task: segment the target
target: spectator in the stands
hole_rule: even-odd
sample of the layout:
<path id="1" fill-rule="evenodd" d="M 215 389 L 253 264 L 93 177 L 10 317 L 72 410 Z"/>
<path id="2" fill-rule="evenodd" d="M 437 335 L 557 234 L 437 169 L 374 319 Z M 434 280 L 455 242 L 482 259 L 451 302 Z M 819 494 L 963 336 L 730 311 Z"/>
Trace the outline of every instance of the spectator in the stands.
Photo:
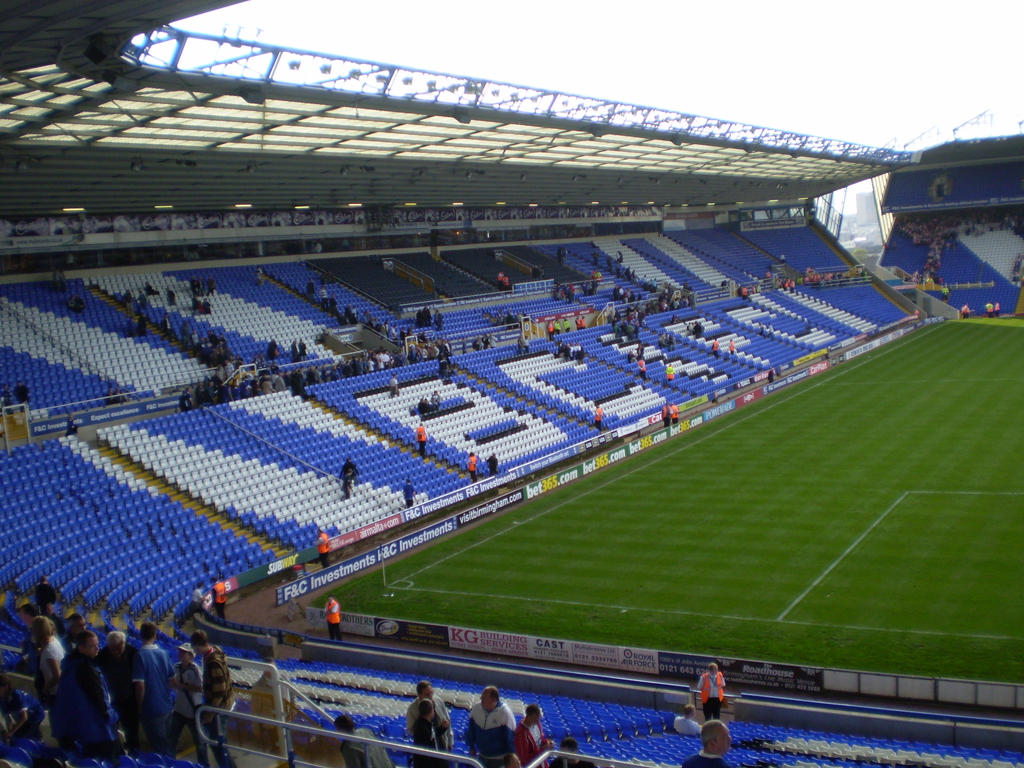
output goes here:
<path id="1" fill-rule="evenodd" d="M 31 627 L 32 639 L 39 658 L 39 672 L 36 677 L 36 688 L 38 697 L 45 707 L 51 706 L 60 680 L 61 672 L 61 663 L 65 655 L 64 648 L 58 639 L 54 623 L 48 616 L 38 616 L 33 619 Z"/>
<path id="2" fill-rule="evenodd" d="M 349 741 L 342 741 L 340 747 L 346 768 L 394 768 L 394 764 L 383 745 L 371 744 Z M 375 738 L 375 734 L 368 728 L 363 727 L 357 728 L 352 718 L 348 715 L 343 714 L 335 719 L 334 726 L 341 733 L 366 737 Z"/>
<path id="3" fill-rule="evenodd" d="M 541 719 L 541 710 L 538 704 L 533 703 L 526 706 L 525 715 L 516 728 L 514 735 L 514 741 L 515 751 L 521 763 L 525 765 L 531 762 L 543 752 L 553 746 L 553 742 L 545 736 Z M 541 768 L 547 768 L 547 762 L 541 763 Z"/>
<path id="4" fill-rule="evenodd" d="M 40 727 L 45 717 L 45 713 L 40 703 L 27 693 L 19 692 L 15 687 L 10 677 L 4 672 L 0 672 L 0 742 L 10 743 L 14 739 L 41 739 Z"/>
<path id="5" fill-rule="evenodd" d="M 67 631 L 62 640 L 66 651 L 71 652 L 77 643 L 77 639 L 80 634 L 87 629 L 85 618 L 80 614 L 76 612 L 67 617 L 66 627 Z"/>
<path id="6" fill-rule="evenodd" d="M 592 762 L 577 759 L 567 758 L 557 758 L 551 762 L 551 768 L 597 768 Z M 561 741 L 558 748 L 560 751 L 574 753 L 578 752 L 579 746 L 577 740 L 571 736 L 565 736 Z"/>
<path id="7" fill-rule="evenodd" d="M 346 499 L 350 499 L 353 483 L 358 479 L 359 471 L 355 464 L 350 457 L 347 457 L 343 465 L 341 473 L 344 494 Z"/>
<path id="8" fill-rule="evenodd" d="M 132 679 L 132 673 L 137 649 L 128 643 L 124 632 L 114 630 L 107 635 L 105 647 L 99 652 L 96 661 L 107 683 L 115 709 L 119 716 L 119 728 L 124 732 L 128 751 L 136 752 L 139 747 L 139 711 Z"/>
<path id="9" fill-rule="evenodd" d="M 20 646 L 20 656 L 15 670 L 22 672 L 34 680 L 39 670 L 38 652 L 33 639 L 31 630 L 33 621 L 39 614 L 39 608 L 32 603 L 24 602 L 18 608 L 18 616 L 25 628 L 25 633 Z"/>
<path id="10" fill-rule="evenodd" d="M 728 752 L 731 745 L 731 739 L 728 727 L 721 720 L 713 719 L 705 722 L 702 727 L 700 733 L 702 745 L 701 751 L 683 761 L 682 768 L 728 768 L 728 764 L 724 759 L 724 755 Z"/>
<path id="11" fill-rule="evenodd" d="M 498 689 L 493 686 L 488 686 L 481 693 L 480 701 L 472 707 L 465 738 L 471 756 L 478 756 L 486 768 L 504 768 L 504 755 L 514 752 L 514 734 L 516 726 L 515 718 L 510 708 L 501 701 Z"/>
<path id="12" fill-rule="evenodd" d="M 414 745 L 438 751 L 444 750 L 441 741 L 443 733 L 440 729 L 441 725 L 437 718 L 433 701 L 429 699 L 421 699 L 416 702 L 418 717 L 414 720 L 411 730 Z M 449 764 L 443 758 L 433 757 L 422 755 L 412 755 L 412 768 L 445 768 Z M 451 726 L 449 722 L 444 731 L 449 731 Z"/>
<path id="13" fill-rule="evenodd" d="M 106 682 L 95 662 L 100 649 L 96 634 L 87 630 L 80 634 L 74 651 L 67 658 L 57 692 L 55 704 L 51 712 L 51 725 L 53 734 L 62 748 L 68 749 L 77 742 L 82 757 L 115 760 L 121 752 L 116 726 L 117 717 Z"/>
<path id="14" fill-rule="evenodd" d="M 46 606 L 55 604 L 57 599 L 56 591 L 49 582 L 48 578 L 45 574 L 41 576 L 39 583 L 36 586 L 34 592 L 34 598 L 36 606 L 41 610 Z"/>
<path id="15" fill-rule="evenodd" d="M 682 710 L 682 715 L 678 716 L 674 719 L 673 726 L 674 730 L 681 735 L 690 736 L 695 736 L 699 735 L 701 726 L 696 719 L 696 707 L 692 704 L 687 703 Z"/>
<path id="16" fill-rule="evenodd" d="M 136 655 L 133 664 L 132 678 L 139 707 L 140 723 L 153 752 L 164 755 L 172 754 L 169 739 L 173 697 L 174 669 L 168 653 L 157 644 L 157 626 L 149 621 L 141 623 L 140 636 L 143 644 Z"/>
<path id="17" fill-rule="evenodd" d="M 14 398 L 17 404 L 22 404 L 29 403 L 29 388 L 22 380 L 18 380 L 14 389 Z"/>

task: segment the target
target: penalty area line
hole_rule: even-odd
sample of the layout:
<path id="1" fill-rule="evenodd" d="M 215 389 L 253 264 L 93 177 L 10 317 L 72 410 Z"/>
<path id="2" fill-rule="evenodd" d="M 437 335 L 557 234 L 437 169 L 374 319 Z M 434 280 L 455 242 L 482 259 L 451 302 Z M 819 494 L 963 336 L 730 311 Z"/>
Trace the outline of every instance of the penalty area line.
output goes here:
<path id="1" fill-rule="evenodd" d="M 999 640 L 1019 640 L 1024 638 L 1002 635 L 948 632 L 933 630 L 838 624 L 797 620 L 784 620 L 780 622 L 776 619 L 711 613 L 678 609 L 642 607 L 561 599 L 557 598 L 501 594 L 414 586 L 405 587 L 395 586 L 400 591 L 463 597 L 483 598 L 492 601 L 513 601 L 581 608 L 601 609 L 623 613 L 645 613 L 709 619 L 718 619 L 741 622 L 773 625 L 779 623 L 805 627 L 900 634 L 955 638 Z"/>
<path id="2" fill-rule="evenodd" d="M 797 605 L 833 571 L 892 511 L 912 492 L 904 491 L 895 501 L 836 558 L 829 564 L 821 574 L 780 613 L 776 620 L 780 621 L 784 620 L 791 610 Z"/>

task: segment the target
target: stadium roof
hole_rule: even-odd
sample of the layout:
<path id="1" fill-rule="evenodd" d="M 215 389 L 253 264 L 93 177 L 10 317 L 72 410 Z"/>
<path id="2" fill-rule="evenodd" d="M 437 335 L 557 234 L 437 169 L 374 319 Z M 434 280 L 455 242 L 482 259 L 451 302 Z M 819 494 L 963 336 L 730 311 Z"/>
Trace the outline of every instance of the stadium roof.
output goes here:
<path id="1" fill-rule="evenodd" d="M 0 2 L 0 211 L 4 215 L 50 215 L 72 207 L 98 213 L 143 211 L 162 204 L 190 210 L 225 209 L 241 203 L 267 209 L 415 203 L 421 205 L 559 204 L 727 204 L 815 197 L 910 162 L 910 154 L 652 108 L 234 40 L 182 32 L 160 24 L 220 6 L 225 2 L 66 1 L 23 4 Z"/>

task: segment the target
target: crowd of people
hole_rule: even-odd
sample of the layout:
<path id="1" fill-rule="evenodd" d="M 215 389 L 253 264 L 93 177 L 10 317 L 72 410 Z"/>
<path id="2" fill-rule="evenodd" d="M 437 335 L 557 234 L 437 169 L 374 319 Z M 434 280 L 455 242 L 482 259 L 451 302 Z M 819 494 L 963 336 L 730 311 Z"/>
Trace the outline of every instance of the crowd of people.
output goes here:
<path id="1" fill-rule="evenodd" d="M 176 644 L 173 660 L 154 623 L 144 621 L 139 628 L 139 644 L 132 643 L 123 631 L 110 631 L 102 640 L 77 612 L 65 617 L 55 610 L 57 594 L 44 575 L 36 587 L 32 600 L 21 603 L 17 612 L 26 629 L 16 671 L 33 679 L 34 695 L 16 687 L 10 675 L 0 672 L 0 742 L 20 738 L 40 740 L 47 715 L 52 737 L 63 750 L 87 758 L 115 760 L 123 753 L 138 753 L 143 749 L 173 759 L 181 744 L 182 731 L 189 729 L 199 765 L 210 766 L 210 755 L 196 728 L 196 714 L 201 705 L 233 709 L 233 683 L 224 652 L 201 630 L 194 631 L 187 642 Z M 469 752 L 489 768 L 521 768 L 555 745 L 545 734 L 540 706 L 529 703 L 519 723 L 496 686 L 487 686 L 471 709 L 468 725 L 461 737 Z M 703 706 L 705 724 L 698 725 L 692 704 L 675 720 L 674 729 L 682 735 L 702 737 L 702 751 L 684 764 L 692 768 L 722 768 L 706 760 L 724 755 L 728 748 L 728 729 L 719 720 L 725 697 L 725 679 L 713 662 L 697 681 L 696 689 Z M 456 739 L 445 700 L 423 679 L 406 711 L 406 732 L 415 745 L 439 752 L 452 752 Z M 354 741 L 341 742 L 347 768 L 394 768 L 383 748 Z M 213 756 L 219 768 L 236 768 L 228 750 L 216 745 L 223 724 L 210 713 L 201 717 L 202 726 L 214 743 Z M 448 760 L 418 753 L 410 761 L 414 768 L 446 768 Z M 339 731 L 373 737 L 369 729 L 357 729 L 352 718 L 344 714 L 334 722 Z M 593 768 L 590 763 L 560 757 L 561 768 Z M 576 753 L 579 745 L 569 736 L 557 746 L 563 752 Z M 340 640 L 340 607 L 335 599 L 338 633 Z M 330 628 L 331 600 L 327 608 Z"/>
<path id="2" fill-rule="evenodd" d="M 486 768 L 520 768 L 534 761 L 546 751 L 555 750 L 573 755 L 579 752 L 578 740 L 566 735 L 557 746 L 545 733 L 542 710 L 537 703 L 528 704 L 518 724 L 512 710 L 501 698 L 499 689 L 492 685 L 484 688 L 477 703 L 472 706 L 467 727 L 461 737 L 470 755 L 480 760 Z M 732 744 L 728 728 L 719 717 L 708 717 L 707 713 L 716 711 L 708 700 L 718 701 L 712 694 L 724 695 L 713 687 L 716 682 L 724 684 L 720 673 L 713 664 L 697 683 L 704 686 L 706 677 L 712 675 L 712 691 L 700 689 L 704 701 L 705 719 L 703 725 L 696 720 L 694 705 L 687 705 L 674 724 L 675 732 L 685 736 L 700 736 L 702 749 L 683 763 L 684 768 L 726 768 L 724 757 Z M 428 679 L 417 683 L 417 695 L 406 710 L 406 734 L 416 746 L 442 753 L 453 751 L 456 737 L 447 705 Z M 344 740 L 340 747 L 347 768 L 393 768 L 393 764 L 378 744 Z M 341 733 L 373 738 L 374 734 L 367 728 L 358 728 L 350 715 L 342 715 L 335 720 L 335 726 Z M 443 757 L 424 754 L 413 754 L 411 760 L 412 768 L 446 768 L 449 763 Z M 546 768 L 596 768 L 592 762 L 575 757 L 560 757 L 542 764 Z"/>
<path id="3" fill-rule="evenodd" d="M 910 238 L 915 245 L 928 245 L 928 253 L 922 269 L 915 272 L 911 277 L 914 283 L 933 282 L 939 286 L 943 282 L 938 273 L 942 265 L 943 253 L 954 246 L 960 236 L 968 236 L 1003 230 L 1011 230 L 1024 237 L 1024 210 L 1018 208 L 980 209 L 970 214 L 961 212 L 945 214 L 905 217 L 898 222 L 897 229 Z M 1010 279 L 1019 285 L 1021 277 L 1021 264 L 1024 260 L 1024 254 L 1019 254 L 1015 260 Z"/>
<path id="4" fill-rule="evenodd" d="M 17 612 L 26 629 L 15 671 L 33 679 L 34 694 L 16 689 L 11 676 L 0 672 L 0 738 L 7 743 L 16 738 L 41 739 L 41 727 L 48 715 L 51 736 L 63 750 L 87 758 L 115 760 L 123 753 L 139 753 L 144 741 L 148 751 L 173 759 L 177 754 L 182 730 L 190 730 L 200 765 L 209 766 L 208 750 L 196 731 L 195 712 L 203 704 L 230 710 L 233 698 L 231 678 L 223 651 L 211 643 L 203 630 L 193 632 L 189 641 L 177 645 L 175 662 L 158 642 L 159 634 L 156 624 L 144 621 L 139 628 L 139 645 L 132 644 L 124 631 L 109 631 L 102 642 L 79 612 L 63 617 L 55 609 L 57 594 L 44 575 L 36 588 L 33 600 L 20 604 Z M 213 751 L 219 768 L 235 768 L 228 752 L 215 747 Z M 209 737 L 216 739 L 220 723 L 211 716 L 202 718 Z"/>

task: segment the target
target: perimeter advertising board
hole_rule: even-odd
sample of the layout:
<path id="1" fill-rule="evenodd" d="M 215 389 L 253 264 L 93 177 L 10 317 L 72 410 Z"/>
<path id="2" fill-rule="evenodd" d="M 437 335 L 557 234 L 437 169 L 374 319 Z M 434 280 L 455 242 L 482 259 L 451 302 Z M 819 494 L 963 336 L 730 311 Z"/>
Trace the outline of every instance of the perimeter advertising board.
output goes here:
<path id="1" fill-rule="evenodd" d="M 752 686 L 762 688 L 772 688 L 811 693 L 819 693 L 823 691 L 824 668 L 798 666 L 769 662 L 719 658 L 703 655 L 662 651 L 658 653 L 658 674 L 662 677 L 674 678 L 694 684 L 712 661 L 717 663 L 726 681 L 726 691 L 736 690 L 736 686 Z"/>
<path id="2" fill-rule="evenodd" d="M 523 489 L 517 489 L 464 512 L 449 517 L 401 537 L 381 544 L 372 550 L 344 560 L 314 573 L 306 574 L 291 582 L 278 586 L 276 590 L 276 604 L 281 605 L 329 586 L 343 579 L 379 565 L 393 558 L 427 545 L 438 539 L 454 534 L 460 527 L 492 514 L 506 507 L 521 502 L 525 497 Z M 301 557 L 300 553 L 262 567 L 263 573 L 280 572 Z M 249 576 L 261 569 L 254 569 L 244 575 Z M 302 553 L 315 553 L 315 548 Z"/>
<path id="3" fill-rule="evenodd" d="M 79 427 L 99 424 L 167 410 L 177 407 L 178 401 L 178 396 L 167 396 L 140 402 L 132 402 L 86 412 L 75 416 L 75 422 Z M 67 426 L 67 415 L 31 422 L 31 433 L 33 437 L 64 431 Z"/>

